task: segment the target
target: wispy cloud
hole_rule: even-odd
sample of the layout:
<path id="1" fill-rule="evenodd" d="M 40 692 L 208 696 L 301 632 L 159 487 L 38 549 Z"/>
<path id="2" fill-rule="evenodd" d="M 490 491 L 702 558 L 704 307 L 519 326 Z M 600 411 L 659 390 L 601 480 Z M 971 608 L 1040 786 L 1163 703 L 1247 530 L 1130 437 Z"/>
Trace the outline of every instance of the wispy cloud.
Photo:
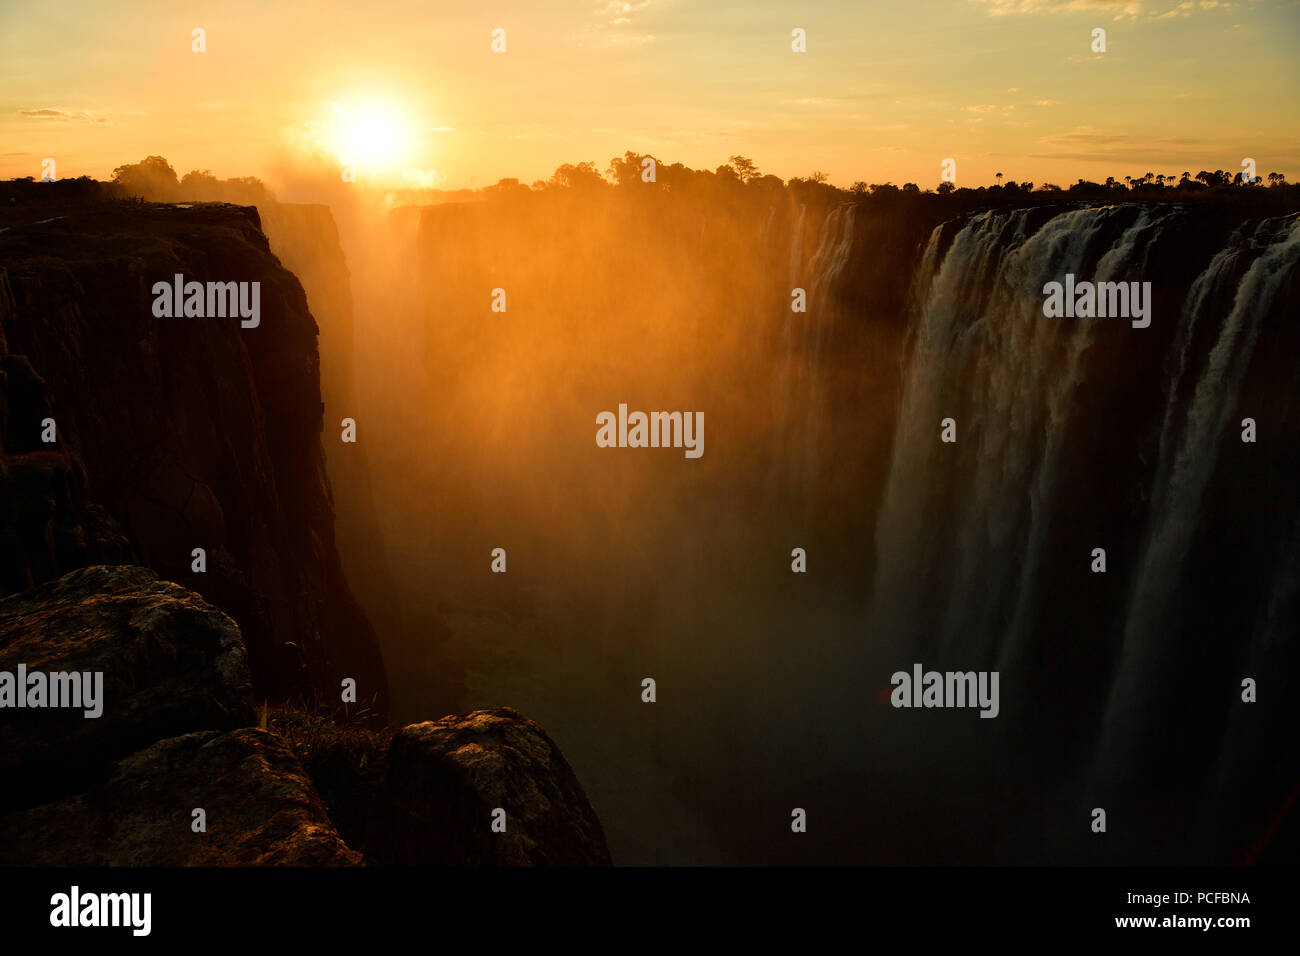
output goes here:
<path id="1" fill-rule="evenodd" d="M 1169 19 L 1179 17 L 1190 17 L 1198 10 L 1209 10 L 1220 9 L 1226 11 L 1236 8 L 1239 4 L 1230 0 L 1184 0 L 1165 12 L 1151 15 L 1156 19 Z"/>
<path id="2" fill-rule="evenodd" d="M 632 16 L 650 6 L 653 0 L 608 0 L 610 1 L 594 10 L 593 14 L 598 17 L 616 23 L 624 23 L 629 22 Z"/>
<path id="3" fill-rule="evenodd" d="M 89 110 L 83 110 L 70 111 L 48 108 L 18 110 L 19 115 L 36 120 L 64 122 L 85 122 L 112 125 L 112 120 L 105 116 L 96 114 Z"/>
<path id="4" fill-rule="evenodd" d="M 996 17 L 1027 14 L 1082 13 L 1088 12 L 1109 17 L 1114 20 L 1135 19 L 1145 13 L 1149 19 L 1165 19 L 1190 16 L 1197 11 L 1221 10 L 1228 11 L 1241 6 L 1237 0 L 1182 0 L 1169 5 L 1141 0 L 970 0 L 987 8 L 990 16 Z"/>
<path id="5" fill-rule="evenodd" d="M 605 48 L 628 48 L 648 45 L 655 41 L 655 35 L 642 31 L 636 32 L 626 29 L 645 10 L 652 5 L 653 0 L 609 0 L 604 4 L 591 12 L 598 22 L 573 38 L 579 46 Z"/>
<path id="6" fill-rule="evenodd" d="M 1152 138 L 1125 133 L 1110 133 L 1085 125 L 1039 138 L 1038 143 L 1047 151 L 1030 154 L 1036 158 L 1162 163 L 1192 161 L 1172 158 L 1211 155 L 1233 156 L 1234 145 L 1191 137 L 1171 136 Z"/>
<path id="7" fill-rule="evenodd" d="M 1109 15 L 1114 19 L 1135 18 L 1140 14 L 1143 6 L 1142 0 L 971 0 L 988 8 L 989 16 L 1005 16 L 1023 14 L 1092 12 Z"/>

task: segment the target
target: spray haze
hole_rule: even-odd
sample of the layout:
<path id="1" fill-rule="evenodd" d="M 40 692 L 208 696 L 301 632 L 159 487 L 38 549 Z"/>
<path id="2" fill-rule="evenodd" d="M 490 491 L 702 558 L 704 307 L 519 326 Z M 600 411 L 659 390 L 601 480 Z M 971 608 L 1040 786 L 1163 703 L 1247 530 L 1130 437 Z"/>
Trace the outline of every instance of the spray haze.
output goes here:
<path id="1" fill-rule="evenodd" d="M 1238 419 L 1289 376 L 1288 351 L 1238 347 L 1292 334 L 1279 319 L 1295 295 L 1294 221 L 1169 203 L 1060 202 L 1049 191 L 984 200 L 881 188 L 853 195 L 815 180 L 778 181 L 660 165 L 657 184 L 633 175 L 640 157 L 630 152 L 603 178 L 583 163 L 529 188 L 511 180 L 467 194 L 374 189 L 341 180 L 335 167 L 284 167 L 264 196 L 242 179 L 221 187 L 257 202 L 273 250 L 301 278 L 320 327 L 324 436 L 343 561 L 380 634 L 399 721 L 508 704 L 537 717 L 563 745 L 602 816 L 616 860 L 632 863 L 969 861 L 1074 858 L 1089 851 L 1071 836 L 1046 846 L 1035 835 L 1087 793 L 1138 794 L 1162 808 L 1178 786 L 1197 797 L 1144 820 L 1150 841 L 1127 844 L 1125 859 L 1148 859 L 1176 827 L 1207 827 L 1187 853 L 1235 854 L 1281 786 L 1239 741 L 1209 765 L 1165 741 L 1173 719 L 1208 735 L 1246 732 L 1222 705 L 1202 706 L 1223 669 L 1288 657 L 1296 576 L 1268 542 L 1266 513 L 1293 520 L 1294 488 L 1252 507 L 1229 492 L 1235 481 L 1280 482 L 1287 455 L 1254 462 L 1217 451 Z M 1085 309 L 1045 315 L 1043 289 L 1065 275 L 1108 290 L 1163 275 L 1142 290 L 1142 321 L 1114 321 Z M 920 660 L 948 675 L 991 675 L 958 705 L 927 702 L 919 682 L 912 707 L 890 707 L 890 679 Z M 1257 601 L 1269 610 L 1244 656 L 1209 630 Z M 1270 583 L 1265 593 L 1221 562 L 1235 527 Z M 794 806 L 835 827 L 810 827 L 791 843 L 763 835 Z M 1232 835 L 1206 821 L 1237 806 L 1244 820 Z M 1202 650 L 1169 666 L 1177 633 Z M 947 817 L 963 821 L 959 838 L 932 825 Z M 1260 794 L 1234 783 L 1243 761 Z M 962 719 L 972 700 L 993 720 Z M 355 443 L 338 437 L 343 420 L 355 423 Z M 1088 572 L 1099 548 L 1107 574 Z"/>

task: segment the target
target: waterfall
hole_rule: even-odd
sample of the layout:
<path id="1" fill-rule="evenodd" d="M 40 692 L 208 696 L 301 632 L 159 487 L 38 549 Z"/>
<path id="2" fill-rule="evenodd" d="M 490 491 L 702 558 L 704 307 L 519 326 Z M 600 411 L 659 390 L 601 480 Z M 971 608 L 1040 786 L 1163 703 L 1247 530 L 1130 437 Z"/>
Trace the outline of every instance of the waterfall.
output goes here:
<path id="1" fill-rule="evenodd" d="M 1218 462 L 1224 443 L 1233 439 L 1229 418 L 1238 405 L 1238 393 L 1277 293 L 1300 261 L 1300 217 L 1286 222 L 1268 221 L 1240 229 L 1195 281 L 1186 299 L 1178 341 L 1179 355 L 1168 390 L 1159 457 L 1141 558 L 1132 585 L 1120 656 L 1106 711 L 1106 723 L 1100 748 L 1117 770 L 1124 766 L 1141 717 L 1146 685 L 1157 679 L 1162 660 L 1177 651 L 1163 624 L 1178 593 L 1194 535 L 1200 524 L 1202 498 Z M 1218 321 L 1219 303 L 1230 303 L 1185 411 L 1179 399 L 1181 381 L 1193 372 L 1199 357 L 1191 352 L 1197 327 Z M 1278 604 L 1295 590 L 1295 575 L 1284 565 L 1276 576 L 1286 595 L 1275 595 L 1270 608 L 1275 617 Z M 1255 640 L 1266 640 L 1272 629 L 1265 625 Z"/>
<path id="2" fill-rule="evenodd" d="M 1009 707 L 1008 733 L 1048 720 L 1035 745 L 1051 749 L 1058 732 L 1075 737 L 1049 785 L 1095 804 L 1108 797 L 1139 813 L 1125 796 L 1168 787 L 1170 826 L 1203 826 L 1195 844 L 1234 859 L 1256 853 L 1297 793 L 1293 759 L 1278 756 L 1278 735 L 1300 712 L 1277 681 L 1297 666 L 1296 628 L 1300 607 L 1300 492 L 1286 484 L 1295 450 L 1292 399 L 1279 395 L 1268 442 L 1238 450 L 1238 422 L 1261 398 L 1242 404 L 1255 370 L 1267 376 L 1267 396 L 1297 380 L 1290 309 L 1300 264 L 1300 216 L 1250 221 L 1194 262 L 1187 261 L 1189 225 L 1201 220 L 1187 207 L 1126 204 L 1097 209 L 989 211 L 933 230 L 915 280 L 896 431 L 876 528 L 876 563 L 863 654 L 873 674 L 924 661 L 928 667 L 1002 670 L 1004 694 L 1021 694 L 1022 712 Z M 1043 285 L 1067 274 L 1096 282 L 1152 279 L 1164 297 L 1148 330 L 1111 318 L 1050 319 L 1043 315 Z M 1268 701 L 1243 707 L 1236 700 L 1241 676 L 1270 681 Z M 1094 532 L 1111 555 L 1105 577 L 1090 574 L 1089 550 Z M 1205 585 L 1234 560 L 1246 563 L 1239 578 L 1218 594 Z M 940 442 L 940 421 L 956 420 L 957 443 Z M 1240 515 L 1250 522 L 1240 555 L 1221 553 L 1236 546 Z M 1256 502 L 1243 478 L 1267 481 L 1266 497 Z M 1177 740 L 1171 728 L 1195 721 L 1195 737 Z"/>
<path id="3" fill-rule="evenodd" d="M 823 376 L 836 322 L 841 318 L 836 305 L 836 289 L 848 267 L 853 248 L 857 205 L 847 202 L 829 211 L 821 224 L 817 245 L 811 256 L 805 255 L 806 206 L 802 206 L 790 241 L 788 290 L 805 289 L 807 312 L 793 312 L 789 297 L 781 302 L 784 314 L 781 326 L 783 358 L 777 395 L 776 485 L 796 492 L 810 510 L 814 503 L 817 477 L 822 463 L 820 422 L 825 412 L 825 394 Z"/>
<path id="4" fill-rule="evenodd" d="M 932 233 L 917 283 L 918 296 L 898 423 L 876 541 L 878 559 L 871 618 L 872 639 L 895 647 L 904 657 L 928 653 L 1006 666 L 1024 651 L 1042 594 L 1039 559 L 1063 462 L 1066 429 L 1082 379 L 1082 360 L 1102 319 L 1048 319 L 1043 316 L 1043 285 L 1071 272 L 1104 281 L 1133 279 L 1171 212 L 1107 206 L 1062 212 L 1033 230 L 1030 209 L 974 215 L 960 230 L 941 259 L 938 252 L 943 226 Z M 957 444 L 939 442 L 940 421 L 956 420 Z"/>

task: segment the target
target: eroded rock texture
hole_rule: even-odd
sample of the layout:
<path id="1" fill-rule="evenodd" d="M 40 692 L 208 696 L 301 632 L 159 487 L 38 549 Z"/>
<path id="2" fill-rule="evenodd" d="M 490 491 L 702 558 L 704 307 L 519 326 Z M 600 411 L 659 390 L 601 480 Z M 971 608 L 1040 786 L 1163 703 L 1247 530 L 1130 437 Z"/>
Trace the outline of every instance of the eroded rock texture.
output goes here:
<path id="1" fill-rule="evenodd" d="M 389 749 L 388 767 L 372 808 L 367 856 L 380 864 L 443 866 L 470 865 L 608 865 L 611 861 L 602 826 L 578 780 L 560 750 L 540 726 L 510 708 L 498 708 L 407 726 L 395 736 Z M 506 811 L 506 832 L 494 832 L 490 824 L 496 807 Z"/>
<path id="2" fill-rule="evenodd" d="M 0 671 L 15 673 L 21 664 L 30 672 L 103 673 L 102 699 L 96 702 L 101 716 L 86 718 L 84 708 L 5 709 L 0 715 L 0 808 L 27 805 L 45 795 L 66 790 L 91 777 L 110 762 L 160 739 L 199 730 L 228 729 L 254 723 L 250 680 L 242 637 L 232 620 L 191 591 L 161 580 L 146 568 L 96 566 L 76 571 L 33 590 L 0 601 Z"/>
<path id="3" fill-rule="evenodd" d="M 347 848 L 329 821 L 320 800 L 295 757 L 281 737 L 252 727 L 226 733 L 204 732 L 165 739 L 117 763 L 102 784 L 89 791 L 38 808 L 0 818 L 0 862 L 59 866 L 320 865 L 358 865 L 361 856 Z M 193 809 L 205 811 L 206 832 L 193 832 Z"/>

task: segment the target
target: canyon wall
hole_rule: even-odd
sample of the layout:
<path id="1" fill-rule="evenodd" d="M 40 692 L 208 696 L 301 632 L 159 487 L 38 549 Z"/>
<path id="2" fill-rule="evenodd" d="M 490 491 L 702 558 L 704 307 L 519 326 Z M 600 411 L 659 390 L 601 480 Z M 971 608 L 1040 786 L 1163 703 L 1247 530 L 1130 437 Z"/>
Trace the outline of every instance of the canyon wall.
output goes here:
<path id="1" fill-rule="evenodd" d="M 72 197 L 70 189 L 28 183 L 0 231 L 0 323 L 6 372 L 5 478 L 10 490 L 4 581 L 12 593 L 89 563 L 133 561 L 193 589 L 236 620 L 246 643 L 258 696 L 321 696 L 336 701 L 342 677 L 356 678 L 360 698 L 385 707 L 387 682 L 373 628 L 348 588 L 335 544 L 331 495 L 321 445 L 322 412 L 315 324 L 300 283 L 271 253 L 254 208 L 224 205 L 170 206 L 130 201 L 88 201 Z M 261 322 L 243 329 L 238 319 L 156 317 L 152 286 L 181 273 L 187 280 L 261 283 Z M 57 442 L 42 441 L 42 421 L 56 422 Z M 206 551 L 206 571 L 194 572 L 195 548 Z"/>

